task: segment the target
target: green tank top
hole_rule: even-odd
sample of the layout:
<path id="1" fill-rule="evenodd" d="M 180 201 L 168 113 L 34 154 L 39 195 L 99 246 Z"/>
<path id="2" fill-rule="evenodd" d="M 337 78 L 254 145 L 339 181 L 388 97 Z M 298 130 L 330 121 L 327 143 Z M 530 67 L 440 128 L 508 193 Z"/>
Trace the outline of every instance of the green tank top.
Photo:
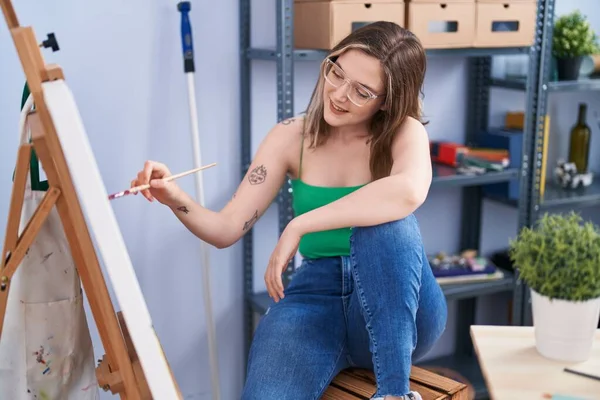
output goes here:
<path id="1" fill-rule="evenodd" d="M 358 189 L 363 186 L 337 187 L 327 187 L 310 185 L 302 181 L 301 177 L 302 161 L 302 153 L 301 151 L 299 173 L 299 178 L 291 180 L 292 192 L 292 205 L 294 213 L 297 216 L 333 202 L 346 195 Z M 299 251 L 303 257 L 310 258 L 341 256 L 350 254 L 350 240 L 351 228 L 342 228 L 339 229 L 309 233 L 302 237 L 299 244 Z"/>

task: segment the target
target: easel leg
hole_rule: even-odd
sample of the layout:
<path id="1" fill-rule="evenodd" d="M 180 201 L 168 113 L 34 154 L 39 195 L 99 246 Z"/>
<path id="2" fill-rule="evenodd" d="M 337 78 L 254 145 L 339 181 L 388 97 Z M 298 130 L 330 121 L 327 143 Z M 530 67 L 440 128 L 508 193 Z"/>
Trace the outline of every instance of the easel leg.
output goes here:
<path id="1" fill-rule="evenodd" d="M 0 262 L 0 336 L 2 332 L 12 277 L 25 256 L 28 250 L 50 213 L 60 194 L 60 190 L 52 188 L 46 193 L 42 201 L 25 227 L 21 236 L 19 237 L 20 222 L 30 153 L 31 145 L 23 145 L 19 151 L 11 202 L 9 218 L 5 239 L 5 243 Z"/>
<path id="2" fill-rule="evenodd" d="M 12 191 L 10 208 L 9 209 L 7 229 L 5 235 L 4 249 L 2 254 L 5 262 L 8 255 L 13 253 L 17 245 L 22 208 L 24 197 L 24 193 L 26 188 L 27 176 L 30 163 L 32 144 L 25 144 L 20 147 L 18 152 Z"/>

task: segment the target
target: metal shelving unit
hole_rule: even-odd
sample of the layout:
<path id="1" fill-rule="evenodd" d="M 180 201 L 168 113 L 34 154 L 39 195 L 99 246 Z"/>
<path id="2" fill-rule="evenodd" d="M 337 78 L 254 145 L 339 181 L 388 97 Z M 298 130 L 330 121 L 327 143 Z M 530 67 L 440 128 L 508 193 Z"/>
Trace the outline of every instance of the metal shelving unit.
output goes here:
<path id="1" fill-rule="evenodd" d="M 540 187 L 541 165 L 543 142 L 543 119 L 547 112 L 547 97 L 554 93 L 579 92 L 600 92 L 600 78 L 592 79 L 584 78 L 574 81 L 549 81 L 552 58 L 552 45 L 551 40 L 545 40 L 543 49 L 541 49 L 542 59 L 540 64 L 538 100 L 541 104 L 534 117 L 541 122 L 534 127 L 534 139 L 536 144 L 532 150 L 531 156 L 535 159 L 533 174 L 530 178 L 534 185 L 531 189 L 527 203 L 527 215 L 523 222 L 529 226 L 539 217 L 540 213 L 568 209 L 578 209 L 600 205 L 600 183 L 596 181 L 588 187 L 575 190 L 564 190 L 557 186 L 550 178 L 546 181 L 544 193 L 540 195 Z M 525 80 L 512 79 L 496 79 L 491 80 L 491 86 L 520 91 L 526 90 Z M 545 34 L 549 39 L 552 35 L 553 19 L 551 15 L 546 24 Z M 515 207 L 517 206 L 516 202 L 493 197 L 489 199 Z M 528 310 L 525 323 L 531 323 Z M 554 1 L 548 1 L 549 7 L 553 6 Z"/>
<path id="2" fill-rule="evenodd" d="M 547 102 L 550 95 L 554 93 L 600 91 L 600 79 L 589 79 L 585 78 L 574 81 L 551 81 L 552 49 L 552 40 L 554 20 L 554 8 L 555 0 L 545 0 L 545 9 L 540 9 L 544 16 L 538 25 L 540 29 L 540 39 L 536 49 L 538 54 L 534 60 L 536 65 L 531 65 L 528 76 L 532 77 L 538 82 L 529 88 L 523 80 L 499 79 L 492 79 L 491 86 L 521 91 L 535 88 L 536 94 L 529 91 L 529 100 L 533 106 L 527 110 L 530 117 L 528 121 L 527 132 L 532 138 L 528 143 L 534 143 L 527 148 L 524 160 L 531 160 L 531 167 L 525 180 L 526 184 L 521 186 L 521 201 L 525 206 L 520 208 L 519 226 L 532 226 L 544 212 L 550 212 L 572 210 L 579 210 L 587 207 L 600 206 L 600 183 L 596 181 L 588 187 L 575 190 L 565 190 L 557 186 L 551 179 L 546 179 L 543 194 L 541 190 L 543 147 L 544 149 L 544 119 L 548 111 Z M 521 325 L 532 325 L 531 302 L 528 290 L 525 285 L 519 285 L 516 295 L 522 297 Z M 491 199 L 515 207 L 519 206 L 516 202 L 491 197 Z"/>
<path id="3" fill-rule="evenodd" d="M 530 47 L 438 49 L 426 51 L 429 57 L 463 56 L 469 58 L 469 81 L 468 120 L 465 144 L 477 143 L 479 133 L 488 128 L 488 111 L 491 86 L 500 84 L 490 76 L 492 57 L 496 55 L 528 54 L 530 58 L 528 79 L 515 89 L 526 90 L 526 114 L 522 168 L 473 176 L 458 174 L 454 168 L 434 164 L 433 187 L 456 187 L 463 191 L 461 238 L 461 248 L 479 249 L 482 215 L 483 185 L 519 179 L 522 199 L 515 204 L 519 213 L 519 228 L 532 223 L 539 208 L 539 200 L 536 196 L 539 177 L 539 153 L 547 90 L 541 87 L 548 82 L 550 38 L 553 18 L 553 0 L 538 0 L 537 27 L 534 45 Z M 277 24 L 276 28 L 277 44 L 275 49 L 253 48 L 250 42 L 250 0 L 240 0 L 241 134 L 242 174 L 245 174 L 251 162 L 251 117 L 250 72 L 253 60 L 271 60 L 277 64 L 277 121 L 294 116 L 294 63 L 304 61 L 320 61 L 327 55 L 327 51 L 294 49 L 293 32 L 293 0 L 275 0 Z M 478 297 L 505 291 L 513 294 L 513 320 L 515 324 L 523 323 L 524 303 L 524 289 L 514 274 L 507 273 L 505 278 L 497 281 L 444 285 L 446 299 L 458 301 L 458 328 L 455 354 L 427 362 L 428 365 L 445 366 L 461 373 L 475 386 L 477 399 L 487 398 L 487 391 L 473 351 L 468 328 L 475 322 L 475 306 Z M 271 301 L 267 294 L 253 292 L 253 231 L 243 237 L 243 251 L 245 300 L 246 343 L 249 347 L 254 327 L 254 316 L 264 314 Z M 279 219 L 279 233 L 293 217 L 291 203 L 291 189 L 288 181 L 278 195 Z M 292 260 L 285 272 L 283 281 L 287 282 L 295 267 Z"/>
<path id="4" fill-rule="evenodd" d="M 596 91 L 600 90 L 600 79 L 581 79 L 576 81 L 550 81 L 544 84 L 546 92 L 571 92 L 592 91 Z M 521 79 L 502 79 L 494 78 L 492 81 L 492 86 L 496 87 L 524 91 L 526 82 Z"/>
<path id="5" fill-rule="evenodd" d="M 573 92 L 600 91 L 600 80 L 582 79 L 575 81 L 550 81 L 552 60 L 552 40 L 554 20 L 554 8 L 555 0 L 545 0 L 547 10 L 542 28 L 542 39 L 536 77 L 539 81 L 536 86 L 537 90 L 537 95 L 533 127 L 529 127 L 533 145 L 528 149 L 529 157 L 533 162 L 533 168 L 531 168 L 527 179 L 530 184 L 526 193 L 528 197 L 525 202 L 524 215 L 520 220 L 524 225 L 531 226 L 538 220 L 542 213 L 566 209 L 577 210 L 582 208 L 600 205 L 600 184 L 596 181 L 589 187 L 573 191 L 562 190 L 548 179 L 545 184 L 544 194 L 541 194 L 542 165 L 544 142 L 544 118 L 548 112 L 547 101 L 549 95 L 553 92 Z M 531 298 L 524 284 L 520 288 L 523 307 L 522 312 L 522 325 L 532 325 Z"/>

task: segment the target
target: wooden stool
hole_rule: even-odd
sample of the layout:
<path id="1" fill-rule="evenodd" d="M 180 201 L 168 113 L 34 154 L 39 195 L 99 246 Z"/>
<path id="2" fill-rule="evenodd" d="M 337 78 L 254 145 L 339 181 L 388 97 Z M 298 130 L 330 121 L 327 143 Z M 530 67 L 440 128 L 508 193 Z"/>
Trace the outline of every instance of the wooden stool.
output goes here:
<path id="1" fill-rule="evenodd" d="M 418 392 L 422 396 L 423 400 L 470 400 L 469 395 L 468 386 L 418 367 L 412 366 L 410 382 L 410 389 Z M 371 398 L 376 392 L 376 385 L 374 375 L 371 371 L 360 369 L 347 369 L 336 376 L 320 400 L 366 400 Z"/>

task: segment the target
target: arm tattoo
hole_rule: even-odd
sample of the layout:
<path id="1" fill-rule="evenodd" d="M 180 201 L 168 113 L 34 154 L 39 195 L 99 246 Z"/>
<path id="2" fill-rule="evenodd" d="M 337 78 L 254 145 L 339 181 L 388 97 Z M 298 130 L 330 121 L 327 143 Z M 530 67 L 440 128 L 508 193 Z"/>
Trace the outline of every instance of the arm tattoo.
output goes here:
<path id="1" fill-rule="evenodd" d="M 257 221 L 258 217 L 258 210 L 256 210 L 252 217 L 244 223 L 243 230 L 244 231 L 246 231 Z"/>
<path id="2" fill-rule="evenodd" d="M 294 122 L 296 120 L 293 118 L 289 118 L 284 120 L 281 122 L 283 125 L 288 125 Z"/>
<path id="3" fill-rule="evenodd" d="M 182 212 L 188 215 L 189 211 L 186 206 L 181 206 L 177 208 L 177 210 Z"/>
<path id="4" fill-rule="evenodd" d="M 248 179 L 251 185 L 255 185 L 263 183 L 266 179 L 267 175 L 267 171 L 264 165 L 260 165 L 252 170 L 249 175 Z"/>

